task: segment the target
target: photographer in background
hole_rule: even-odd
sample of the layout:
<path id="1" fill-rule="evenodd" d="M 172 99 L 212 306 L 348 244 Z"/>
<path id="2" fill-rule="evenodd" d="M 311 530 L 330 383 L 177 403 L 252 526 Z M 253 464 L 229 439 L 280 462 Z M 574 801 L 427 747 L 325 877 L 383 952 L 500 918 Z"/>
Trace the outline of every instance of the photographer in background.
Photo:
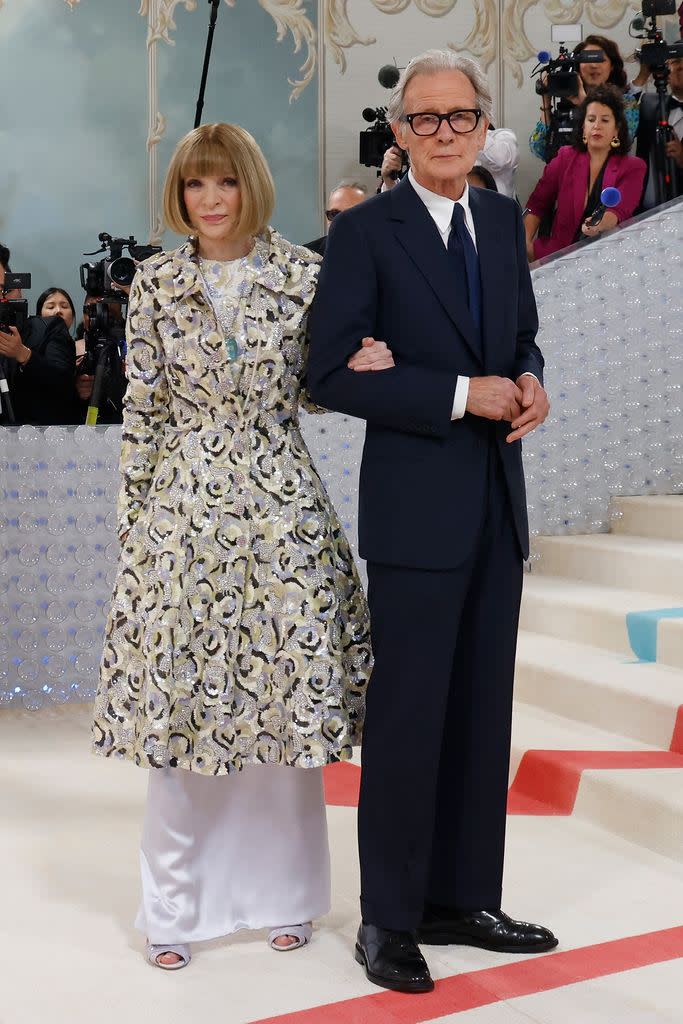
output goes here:
<path id="1" fill-rule="evenodd" d="M 71 333 L 76 317 L 75 306 L 69 294 L 64 289 L 49 287 L 41 293 L 36 304 L 36 315 L 40 317 L 47 317 L 60 316 Z"/>
<path id="2" fill-rule="evenodd" d="M 344 179 L 335 186 L 330 193 L 327 207 L 325 211 L 326 220 L 329 226 L 336 215 L 359 204 L 367 198 L 368 191 L 365 185 L 349 179 Z M 324 257 L 327 239 L 327 234 L 311 242 L 304 243 L 306 247 Z"/>
<path id="3" fill-rule="evenodd" d="M 93 366 L 84 365 L 88 347 L 88 337 L 92 329 L 90 311 L 96 310 L 105 301 L 103 295 L 99 294 L 86 294 L 82 322 L 78 326 L 75 344 L 76 360 L 76 373 L 71 404 L 69 423 L 84 424 L 92 397 L 95 379 Z M 106 425 L 122 423 L 124 392 L 123 388 L 124 374 L 122 370 L 120 379 L 115 375 L 102 395 L 97 423 Z M 123 308 L 109 299 L 108 308 L 114 319 L 124 321 Z M 124 286 L 116 286 L 127 295 L 129 288 Z"/>
<path id="4" fill-rule="evenodd" d="M 616 43 L 605 37 L 597 35 L 590 35 L 574 47 L 573 54 L 578 55 L 586 51 L 602 54 L 604 60 L 579 64 L 579 86 L 577 95 L 566 98 L 577 110 L 586 99 L 587 92 L 601 85 L 610 84 L 617 88 L 622 94 L 625 118 L 628 130 L 629 148 L 637 133 L 639 118 L 639 101 L 641 85 L 636 85 L 640 80 L 640 76 L 633 85 L 629 85 L 622 56 Z M 531 134 L 529 144 L 532 153 L 544 161 L 551 158 L 555 154 L 548 154 L 546 148 L 551 108 L 551 96 L 546 93 L 542 98 L 541 117 Z"/>
<path id="5" fill-rule="evenodd" d="M 555 158 L 546 166 L 542 177 L 528 200 L 525 228 L 529 260 L 539 259 L 585 238 L 592 238 L 633 215 L 640 199 L 646 168 L 642 160 L 627 155 L 630 142 L 620 90 L 612 86 L 602 85 L 590 91 L 578 110 L 574 145 L 561 147 Z M 602 190 L 606 187 L 616 187 L 622 195 L 618 205 L 604 212 L 597 225 L 586 223 L 600 206 Z M 549 237 L 535 238 L 541 222 L 557 205 Z"/>
<path id="6" fill-rule="evenodd" d="M 0 371 L 7 382 L 15 424 L 51 425 L 68 423 L 75 368 L 74 343 L 61 316 L 28 318 L 21 332 L 14 326 L 0 329 Z M 5 277 L 10 271 L 9 265 L 10 251 L 4 246 L 0 246 L 0 289 L 4 290 Z M 11 422 L 6 401 L 3 402 L 0 422 L 5 425 Z M 4 296 L 10 300 L 21 299 L 21 294 L 13 291 Z"/>
<path id="7" fill-rule="evenodd" d="M 669 59 L 666 63 L 669 73 L 668 81 L 669 95 L 667 101 L 667 117 L 674 136 L 666 145 L 666 154 L 674 160 L 676 167 L 676 193 L 683 196 L 683 57 Z M 646 162 L 648 169 L 645 188 L 641 206 L 643 210 L 649 210 L 657 205 L 655 183 L 655 150 L 656 128 L 658 117 L 658 98 L 656 94 L 644 94 L 641 99 L 640 112 L 640 121 L 636 145 L 636 154 Z"/>

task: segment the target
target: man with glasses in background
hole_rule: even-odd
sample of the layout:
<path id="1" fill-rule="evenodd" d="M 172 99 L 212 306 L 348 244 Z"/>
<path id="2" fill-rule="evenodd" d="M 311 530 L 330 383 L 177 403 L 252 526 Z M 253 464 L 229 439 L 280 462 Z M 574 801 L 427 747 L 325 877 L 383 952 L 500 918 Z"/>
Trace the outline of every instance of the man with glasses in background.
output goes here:
<path id="1" fill-rule="evenodd" d="M 355 181 L 344 179 L 337 184 L 331 191 L 325 213 L 326 220 L 329 225 L 338 214 L 351 208 L 364 201 L 367 197 L 368 191 L 366 186 Z M 327 234 L 320 238 L 304 244 L 308 248 L 324 257 L 327 240 Z"/>
<path id="2" fill-rule="evenodd" d="M 542 385 L 543 358 L 534 341 L 538 326 L 520 210 L 514 201 L 493 191 L 468 188 L 467 178 L 482 147 L 490 116 L 492 96 L 477 62 L 435 49 L 409 63 L 392 94 L 387 113 L 399 147 L 409 153 L 411 170 L 395 187 L 334 218 L 310 319 L 309 392 L 320 405 L 367 420 L 359 487 L 359 549 L 367 564 L 375 667 L 368 689 L 359 814 L 362 918 L 355 956 L 375 985 L 406 992 L 428 992 L 434 984 L 417 944 L 467 944 L 506 953 L 543 952 L 558 945 L 549 929 L 512 919 L 501 910 L 501 899 L 513 681 L 523 560 L 528 554 L 528 531 L 520 439 L 544 421 L 550 405 Z M 394 367 L 373 373 L 354 373 L 377 338 L 393 353 Z"/>

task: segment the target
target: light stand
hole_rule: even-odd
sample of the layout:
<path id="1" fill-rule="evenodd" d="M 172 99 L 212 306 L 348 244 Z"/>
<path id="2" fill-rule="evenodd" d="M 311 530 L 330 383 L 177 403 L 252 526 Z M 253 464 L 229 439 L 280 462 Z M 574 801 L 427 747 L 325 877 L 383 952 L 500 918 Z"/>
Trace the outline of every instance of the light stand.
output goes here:
<path id="1" fill-rule="evenodd" d="M 220 0 L 209 0 L 209 3 L 212 8 L 210 18 L 207 41 L 201 79 L 200 88 L 196 109 L 194 128 L 200 127 L 204 102 L 204 97 L 209 69 L 213 39 L 217 18 Z"/>

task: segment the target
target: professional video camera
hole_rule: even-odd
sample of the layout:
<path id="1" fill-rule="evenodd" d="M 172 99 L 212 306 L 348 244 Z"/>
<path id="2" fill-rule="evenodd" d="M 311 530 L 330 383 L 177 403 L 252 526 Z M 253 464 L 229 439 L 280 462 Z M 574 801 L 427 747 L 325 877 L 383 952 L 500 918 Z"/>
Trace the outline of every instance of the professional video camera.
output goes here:
<path id="1" fill-rule="evenodd" d="M 667 42 L 658 28 L 656 19 L 658 15 L 676 14 L 676 0 L 642 0 L 642 16 L 635 17 L 629 27 L 629 34 L 635 38 L 649 40 L 646 44 L 635 50 L 635 57 L 651 71 L 656 90 L 658 111 L 655 129 L 655 144 L 653 152 L 655 196 L 657 205 L 677 197 L 677 172 L 675 161 L 666 154 L 666 144 L 675 137 L 668 120 L 667 107 L 669 70 L 665 61 L 683 57 L 683 40 L 672 44 Z"/>
<path id="2" fill-rule="evenodd" d="M 550 112 L 545 150 L 545 163 L 553 159 L 560 147 L 568 143 L 573 132 L 573 118 L 574 106 L 570 99 L 579 95 L 580 85 L 579 66 L 584 63 L 603 62 L 605 58 L 601 51 L 585 50 L 576 55 L 565 46 L 566 41 L 580 42 L 583 36 L 582 26 L 578 24 L 551 26 L 551 40 L 559 43 L 558 57 L 553 59 L 547 51 L 541 51 L 538 55 L 538 63 L 531 73 L 531 77 L 540 76 L 534 85 L 537 95 L 550 97 Z"/>
<path id="3" fill-rule="evenodd" d="M 7 332 L 10 327 L 16 327 L 21 334 L 28 318 L 28 304 L 26 300 L 20 299 L 8 299 L 8 293 L 18 289 L 31 289 L 31 274 L 12 273 L 8 271 L 5 275 L 4 282 L 0 291 L 0 329 Z"/>
<path id="4" fill-rule="evenodd" d="M 125 327 L 127 311 L 127 294 L 120 289 L 130 287 L 136 271 L 136 262 L 162 251 L 161 247 L 139 245 L 132 235 L 127 238 L 115 238 L 103 231 L 98 237 L 101 244 L 99 249 L 85 256 L 107 251 L 109 255 L 97 262 L 82 264 L 80 268 L 81 284 L 90 300 L 85 303 L 83 310 L 87 323 L 84 335 L 86 352 L 77 370 L 77 374 L 94 374 L 95 379 L 86 420 L 87 425 L 96 425 L 102 399 L 119 409 L 126 387 L 124 368 L 125 346 Z M 123 249 L 128 249 L 131 258 L 123 256 Z"/>
<path id="5" fill-rule="evenodd" d="M 359 162 L 367 167 L 376 167 L 379 173 L 386 151 L 393 146 L 397 145 L 393 132 L 387 119 L 387 107 L 381 106 L 376 108 L 368 107 L 363 109 L 362 116 L 365 121 L 370 122 L 370 127 L 361 131 L 359 138 Z M 378 81 L 384 88 L 393 89 L 400 77 L 400 69 L 395 65 L 385 65 L 378 71 Z M 394 172 L 397 178 L 398 173 Z"/>
<path id="6" fill-rule="evenodd" d="M 362 112 L 363 119 L 371 123 L 370 127 L 360 132 L 359 141 L 359 162 L 365 166 L 380 168 L 386 151 L 395 143 L 395 138 L 386 117 L 387 107 L 381 107 L 375 108 L 365 107 Z"/>
<path id="7" fill-rule="evenodd" d="M 97 235 L 101 245 L 99 249 L 83 255 L 95 255 L 100 252 L 108 251 L 109 255 L 100 261 L 81 265 L 80 269 L 81 285 L 88 294 L 104 294 L 115 289 L 115 286 L 130 286 L 136 270 L 136 263 L 162 251 L 160 247 L 139 245 L 132 235 L 127 238 L 114 238 L 105 231 Z M 128 249 L 129 257 L 122 256 L 124 248 Z M 119 291 L 114 293 L 120 295 Z"/>

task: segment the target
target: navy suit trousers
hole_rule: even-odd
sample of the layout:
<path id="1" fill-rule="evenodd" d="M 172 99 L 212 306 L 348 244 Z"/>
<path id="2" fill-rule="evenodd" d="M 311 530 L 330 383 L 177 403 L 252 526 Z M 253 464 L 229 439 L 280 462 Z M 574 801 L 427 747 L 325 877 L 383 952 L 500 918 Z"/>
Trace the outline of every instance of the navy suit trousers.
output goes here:
<path id="1" fill-rule="evenodd" d="M 486 492 L 478 541 L 469 558 L 457 569 L 427 570 L 368 563 L 369 596 L 375 665 L 368 691 L 359 815 L 362 914 L 364 921 L 395 930 L 415 930 L 428 903 L 462 910 L 499 909 L 501 899 L 514 669 L 522 576 L 522 559 L 497 446 L 490 441 Z"/>

